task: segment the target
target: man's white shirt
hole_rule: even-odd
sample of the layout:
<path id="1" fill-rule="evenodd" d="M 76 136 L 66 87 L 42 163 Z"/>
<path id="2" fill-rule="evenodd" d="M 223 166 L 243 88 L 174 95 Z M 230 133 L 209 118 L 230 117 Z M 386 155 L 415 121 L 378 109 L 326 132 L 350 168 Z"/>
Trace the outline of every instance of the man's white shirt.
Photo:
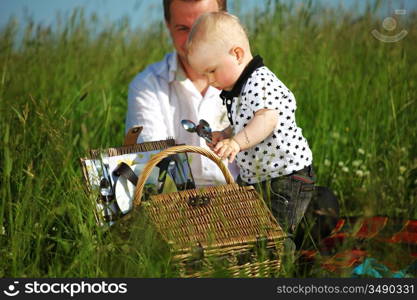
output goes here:
<path id="1" fill-rule="evenodd" d="M 137 142 L 164 140 L 169 137 L 174 137 L 178 144 L 183 144 L 200 146 L 208 149 L 204 140 L 195 133 L 189 133 L 181 126 L 181 120 L 187 119 L 197 123 L 201 119 L 207 120 L 213 131 L 222 130 L 230 125 L 226 114 L 226 110 L 219 95 L 220 91 L 210 85 L 203 97 L 189 78 L 188 80 L 178 62 L 177 54 L 173 52 L 166 55 L 162 61 L 153 64 L 137 75 L 129 85 L 128 100 L 128 107 L 126 121 L 126 131 L 135 126 L 143 126 L 143 130 Z M 197 186 L 213 185 L 226 182 L 218 166 L 209 159 L 198 154 L 188 154 L 195 181 Z M 236 165 L 228 166 L 233 175 L 237 175 Z"/>

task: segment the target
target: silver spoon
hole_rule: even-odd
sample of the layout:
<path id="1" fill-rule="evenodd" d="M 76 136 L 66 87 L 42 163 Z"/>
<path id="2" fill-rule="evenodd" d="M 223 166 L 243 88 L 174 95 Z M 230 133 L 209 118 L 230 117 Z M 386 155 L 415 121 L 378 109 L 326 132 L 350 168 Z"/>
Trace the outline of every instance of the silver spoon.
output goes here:
<path id="1" fill-rule="evenodd" d="M 189 132 L 192 133 L 197 133 L 197 135 L 205 139 L 208 143 L 212 143 L 211 134 L 211 130 L 210 126 L 208 122 L 203 119 L 199 121 L 199 125 L 196 125 L 193 121 L 189 120 L 182 120 L 181 123 L 184 129 Z"/>
<path id="2" fill-rule="evenodd" d="M 189 120 L 182 120 L 181 123 L 184 129 L 189 132 L 192 133 L 196 132 L 196 127 L 195 123 Z"/>

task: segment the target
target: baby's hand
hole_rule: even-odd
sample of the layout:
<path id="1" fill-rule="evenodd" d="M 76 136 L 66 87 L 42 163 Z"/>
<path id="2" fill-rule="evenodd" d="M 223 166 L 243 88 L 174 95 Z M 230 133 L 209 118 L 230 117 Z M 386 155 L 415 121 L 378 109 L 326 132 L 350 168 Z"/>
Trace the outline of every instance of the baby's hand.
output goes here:
<path id="1" fill-rule="evenodd" d="M 226 138 L 224 132 L 222 131 L 213 131 L 211 137 L 212 142 L 210 143 L 209 144 L 206 140 L 206 143 L 210 149 L 214 151 L 214 149 L 217 143 L 222 140 Z"/>
<path id="2" fill-rule="evenodd" d="M 232 138 L 228 139 L 224 139 L 217 143 L 213 151 L 222 159 L 230 158 L 229 159 L 229 163 L 233 162 L 234 159 L 237 154 L 240 150 L 240 145 Z"/>

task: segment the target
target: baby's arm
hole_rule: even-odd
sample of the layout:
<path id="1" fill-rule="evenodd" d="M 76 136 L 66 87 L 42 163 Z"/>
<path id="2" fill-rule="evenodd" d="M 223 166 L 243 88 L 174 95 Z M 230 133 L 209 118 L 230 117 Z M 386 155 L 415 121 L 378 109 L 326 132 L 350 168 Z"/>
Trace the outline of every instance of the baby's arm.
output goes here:
<path id="1" fill-rule="evenodd" d="M 277 123 L 278 119 L 276 110 L 270 109 L 262 109 L 255 112 L 254 117 L 247 125 L 244 129 L 237 133 L 235 136 L 228 139 L 224 139 L 217 143 L 214 149 L 218 156 L 223 159 L 228 158 L 231 163 L 238 152 L 252 147 L 258 144 L 272 133 Z"/>

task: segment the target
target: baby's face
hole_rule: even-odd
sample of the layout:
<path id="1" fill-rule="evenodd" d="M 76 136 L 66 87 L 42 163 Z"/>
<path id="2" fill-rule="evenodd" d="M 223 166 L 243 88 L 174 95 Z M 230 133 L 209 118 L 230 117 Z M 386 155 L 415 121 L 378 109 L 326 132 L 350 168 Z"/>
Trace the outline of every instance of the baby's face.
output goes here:
<path id="1" fill-rule="evenodd" d="M 195 71 L 203 75 L 207 76 L 210 85 L 222 90 L 231 90 L 239 77 L 242 71 L 237 58 L 232 52 L 217 46 L 211 45 L 204 43 L 199 43 L 202 45 L 196 45 L 193 50 L 188 56 L 188 62 Z"/>

